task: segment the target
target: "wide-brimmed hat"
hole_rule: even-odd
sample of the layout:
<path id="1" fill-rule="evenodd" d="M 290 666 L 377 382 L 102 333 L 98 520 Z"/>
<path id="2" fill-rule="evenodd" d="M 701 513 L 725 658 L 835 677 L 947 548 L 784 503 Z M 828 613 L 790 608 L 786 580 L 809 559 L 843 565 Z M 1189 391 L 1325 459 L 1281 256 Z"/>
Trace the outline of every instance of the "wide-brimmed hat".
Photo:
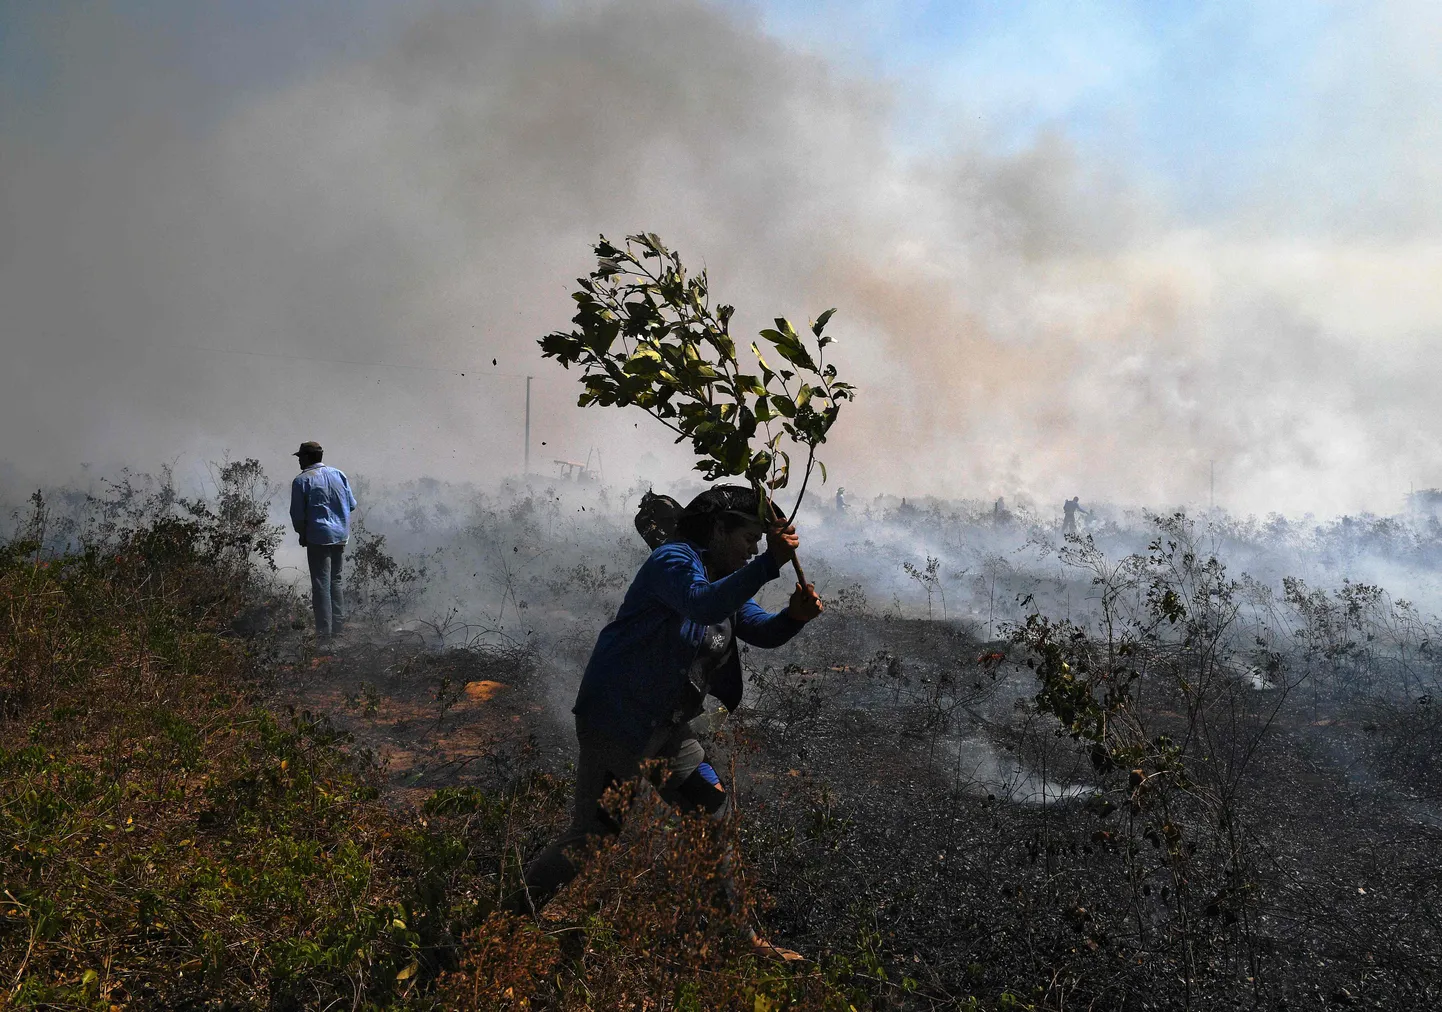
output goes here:
<path id="1" fill-rule="evenodd" d="M 299 449 L 292 455 L 299 456 L 319 456 L 324 452 L 321 445 L 318 441 L 309 440 L 301 443 Z"/>

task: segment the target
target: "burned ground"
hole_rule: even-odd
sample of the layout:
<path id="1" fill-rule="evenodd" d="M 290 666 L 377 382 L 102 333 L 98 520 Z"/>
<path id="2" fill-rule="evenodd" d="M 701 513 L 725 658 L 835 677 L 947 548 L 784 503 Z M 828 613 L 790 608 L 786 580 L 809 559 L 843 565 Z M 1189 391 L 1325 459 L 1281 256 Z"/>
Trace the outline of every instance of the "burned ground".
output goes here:
<path id="1" fill-rule="evenodd" d="M 1423 1006 L 1436 999 L 1442 947 L 1436 854 L 1442 827 L 1437 801 L 1437 709 L 1426 702 L 1317 705 L 1299 695 L 1278 708 L 1235 788 L 1233 838 L 1201 820 L 1207 812 L 1178 791 L 1161 822 L 1133 806 L 1126 772 L 1098 775 L 1084 751 L 1029 702 L 1030 671 L 1015 660 L 988 661 L 1008 644 L 977 642 L 958 624 L 837 613 L 777 656 L 748 651 L 749 701 L 709 743 L 718 768 L 733 770 L 747 857 L 769 901 L 762 920 L 777 937 L 815 958 L 870 951 L 887 978 L 877 1000 L 894 1007 L 944 1007 L 969 997 L 1013 993 L 1044 1008 L 1295 1008 Z M 396 643 L 348 648 L 311 670 L 297 700 L 327 711 L 382 763 L 398 803 L 416 803 L 438 787 L 479 786 L 496 792 L 538 770 L 566 777 L 573 738 L 550 704 L 544 669 L 524 655 L 462 649 L 436 653 Z M 566 818 L 559 795 L 524 836 L 534 848 Z M 1230 846 L 1244 850 L 1245 880 L 1227 871 Z M 1181 719 L 1159 702 L 1157 728 Z M 564 930 L 568 916 L 551 912 L 551 930 Z M 1155 827 L 1176 826 L 1176 846 Z"/>
<path id="2" fill-rule="evenodd" d="M 524 861 L 565 823 L 574 739 L 567 710 L 588 652 L 644 552 L 626 528 L 626 497 L 572 511 L 563 493 L 519 489 L 452 510 L 449 529 L 412 501 L 395 527 L 377 510 L 353 547 L 354 630 L 339 649 L 317 654 L 299 596 L 279 594 L 265 572 L 215 579 L 217 558 L 239 574 L 247 547 L 214 522 L 175 526 L 166 496 L 100 548 L 43 566 L 41 541 L 6 556 L 6 579 L 32 608 L 67 596 L 97 610 L 56 612 L 117 657 L 97 669 L 42 623 L 9 628 L 7 719 L 24 723 L 32 746 L 4 753 L 17 778 L 32 764 L 128 770 L 125 792 L 75 795 L 64 777 L 14 797 L 15 870 L 34 879 L 6 909 L 0 949 L 27 978 L 18 994 L 201 1000 L 209 993 L 243 1007 L 307 1007 L 306 990 L 367 1007 L 610 1007 L 999 1007 L 1130 1009 L 1431 1007 L 1442 975 L 1438 678 L 1432 619 L 1368 584 L 1234 580 L 1176 517 L 1068 544 L 1050 569 L 1026 561 L 1042 535 L 932 508 L 889 518 L 817 521 L 809 562 L 830 608 L 785 649 L 744 652 L 747 697 L 707 744 L 740 809 L 735 832 L 756 923 L 812 960 L 805 970 L 773 973 L 737 954 L 736 933 L 704 899 L 714 888 L 714 840 L 705 829 L 640 804 L 624 835 L 530 927 L 491 914 Z M 265 865 L 294 894 L 282 905 L 249 897 L 242 885 L 280 839 L 303 863 Z M 74 837 L 42 801 L 107 846 L 50 861 Z M 119 704 L 159 690 L 142 721 L 86 687 L 102 674 Z M 1430 560 L 1427 529 L 1403 537 L 1392 524 L 1388 551 Z M 116 948 L 105 977 L 86 970 L 90 937 Z M 130 862 L 127 811 L 145 828 L 145 865 Z M 34 920 L 48 892 L 68 898 L 51 922 Z M 100 898 L 87 885 L 109 861 L 118 877 Z M 194 645 L 174 657 L 155 615 Z M 165 961 L 204 970 L 171 988 Z M 1255 560 L 1281 567 L 1260 542 L 1239 540 Z M 243 701 L 222 693 L 216 680 L 243 679 Z M 169 567 L 207 576 L 176 584 Z M 156 683 L 161 662 L 184 676 Z M 196 868 L 215 880 L 196 894 Z"/>

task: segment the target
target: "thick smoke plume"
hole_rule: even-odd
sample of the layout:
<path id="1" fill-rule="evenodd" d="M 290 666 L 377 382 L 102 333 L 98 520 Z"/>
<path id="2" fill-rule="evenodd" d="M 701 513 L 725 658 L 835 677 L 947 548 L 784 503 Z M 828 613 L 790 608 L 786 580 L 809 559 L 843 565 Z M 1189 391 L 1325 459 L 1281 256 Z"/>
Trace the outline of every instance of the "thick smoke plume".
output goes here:
<path id="1" fill-rule="evenodd" d="M 863 385 L 862 401 L 838 429 L 828 459 L 839 482 L 872 493 L 1103 498 L 1164 506 L 1206 502 L 1214 460 L 1217 499 L 1242 510 L 1395 512 L 1408 485 L 1442 483 L 1433 395 L 1442 365 L 1425 348 L 1442 315 L 1434 208 L 1420 205 L 1412 223 L 1390 203 L 1375 235 L 1343 213 L 1324 214 L 1336 173 L 1282 166 L 1270 200 L 1314 211 L 1202 222 L 1174 214 L 1139 170 L 1086 157 L 1060 132 L 1003 155 L 967 135 L 908 155 L 895 144 L 896 94 L 885 80 L 789 49 L 748 17 L 709 3 L 618 2 L 410 8 L 389 18 L 369 12 L 353 46 L 335 43 L 318 17 L 314 55 L 265 80 L 266 37 L 208 38 L 178 15 L 171 35 L 151 33 L 105 6 L 16 17 L 18 43 L 41 48 L 7 73 L 0 111 L 0 290 L 7 363 L 0 375 L 0 419 L 12 481 L 71 476 L 79 466 L 260 455 L 277 471 L 300 438 L 320 438 L 343 467 L 376 474 L 490 480 L 520 468 L 524 374 L 534 374 L 532 467 L 603 448 L 608 470 L 682 473 L 687 463 L 639 418 L 574 410 L 574 379 L 538 362 L 533 339 L 567 322 L 570 288 L 596 235 L 651 229 L 711 272 L 714 289 L 739 306 L 739 331 L 838 305 L 843 364 Z M 1428 125 L 1388 149 L 1425 176 L 1436 155 Z M 1371 27 L 1391 40 L 1429 17 L 1393 12 Z M 238 48 L 216 64 L 247 69 L 232 82 L 197 56 L 209 46 Z M 1409 82 L 1417 60 L 1375 72 Z M 1335 114 L 1361 123 L 1371 107 L 1361 100 Z M 1322 94 L 1344 76 L 1325 67 Z"/>

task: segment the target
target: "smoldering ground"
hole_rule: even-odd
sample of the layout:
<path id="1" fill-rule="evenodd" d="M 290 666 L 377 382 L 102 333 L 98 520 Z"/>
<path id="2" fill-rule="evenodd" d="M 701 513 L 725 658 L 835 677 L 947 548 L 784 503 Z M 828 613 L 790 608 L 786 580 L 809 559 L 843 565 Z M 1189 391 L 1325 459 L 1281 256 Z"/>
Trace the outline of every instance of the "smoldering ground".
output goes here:
<path id="1" fill-rule="evenodd" d="M 1427 1000 L 1437 959 L 1435 878 L 1424 867 L 1442 812 L 1435 790 L 1435 697 L 1441 675 L 1428 646 L 1438 632 L 1433 573 L 1442 535 L 1430 517 L 1354 518 L 1335 524 L 1214 515 L 1190 521 L 1090 503 L 1079 541 L 1063 541 L 1055 512 L 1031 505 L 874 497 L 838 513 L 819 497 L 802 515 L 806 564 L 831 612 L 780 652 L 749 651 L 745 705 L 708 745 L 719 760 L 734 757 L 751 856 L 775 902 L 768 926 L 812 952 L 846 951 L 859 936 L 897 981 L 918 981 L 913 997 L 892 996 L 898 1007 L 946 1007 L 960 995 L 1034 983 L 1042 1007 L 1185 1007 L 1192 1002 L 1343 1004 Z M 570 759 L 567 709 L 597 628 L 611 616 L 644 549 L 630 522 L 645 481 L 626 488 L 551 481 L 464 492 L 437 482 L 371 487 L 366 529 L 413 566 L 429 568 L 401 609 L 385 615 L 386 642 L 469 643 L 479 657 L 529 655 L 536 667 L 516 680 L 533 763 L 559 769 Z M 1161 663 L 1143 678 L 1145 734 L 1179 742 L 1190 780 L 1184 789 L 1139 788 L 1129 771 L 1101 768 L 1041 705 L 1040 684 L 1011 635 L 1040 613 L 1100 636 L 1106 624 L 1139 621 L 1169 589 L 1186 599 L 1187 623 L 1215 634 L 1203 663 L 1173 673 Z M 409 711 L 400 743 L 424 756 L 402 767 L 407 784 L 443 785 L 455 769 L 485 781 L 476 759 L 516 754 L 503 748 L 465 750 L 466 713 L 452 714 L 450 748 L 424 750 L 411 740 L 418 721 Z M 1163 633 L 1155 655 L 1189 655 L 1184 633 Z M 375 670 L 378 685 L 426 705 L 423 693 Z M 1383 572 L 1408 581 L 1389 594 L 1366 582 Z M 785 595 L 773 585 L 762 602 L 779 608 Z M 1127 556 L 1154 560 L 1125 576 Z"/>
<path id="2" fill-rule="evenodd" d="M 1436 789 L 1437 608 L 1428 591 L 1442 536 L 1430 517 L 1362 517 L 1323 523 L 1210 515 L 1190 521 L 1087 502 L 1080 540 L 1062 541 L 1057 513 L 1029 503 L 853 497 L 843 514 L 819 497 L 802 513 L 803 555 L 829 612 L 782 651 L 747 651 L 745 703 L 707 743 L 744 805 L 747 857 L 774 902 L 766 927 L 820 959 L 847 952 L 911 986 L 887 998 L 894 1007 L 953 1008 L 960 996 L 1019 988 L 1049 1008 L 1084 1002 L 1103 1008 L 1427 1003 L 1435 998 L 1437 887 L 1429 862 L 1442 812 Z M 301 602 L 244 617 L 240 635 L 279 637 L 278 693 L 299 710 L 326 714 L 380 759 L 392 804 L 422 803 L 440 788 L 501 792 L 531 776 L 564 777 L 573 758 L 568 709 L 588 653 L 647 550 L 630 523 L 646 482 L 623 486 L 540 480 L 467 488 L 432 479 L 400 484 L 354 475 L 362 508 L 347 557 L 354 638 L 328 660 L 311 656 Z M 1109 627 L 1150 631 L 1123 641 L 1122 656 L 1147 658 L 1125 721 L 1139 720 L 1125 767 L 1103 759 L 1050 708 L 1041 642 L 1017 636 L 1034 616 L 1072 624 L 1064 637 L 1074 669 L 1097 654 L 1076 647 L 1075 632 L 1104 645 Z M 93 515 L 116 516 L 163 487 L 135 477 L 118 492 L 47 491 L 50 548 L 95 530 Z M 560 791 L 551 805 L 519 827 L 506 847 L 538 847 L 565 811 Z M 1389 593 L 1366 582 L 1382 571 L 1411 578 Z M 278 582 L 299 577 L 282 551 Z M 761 600 L 778 608 L 783 588 L 773 584 Z"/>
<path id="3" fill-rule="evenodd" d="M 604 443 L 618 472 L 649 451 L 685 468 L 655 436 L 622 415 L 579 416 L 567 377 L 535 368 L 533 337 L 566 323 L 569 289 L 596 234 L 654 229 L 712 273 L 715 290 L 739 306 L 738 331 L 839 306 L 840 365 L 867 380 L 863 398 L 829 445 L 832 467 L 914 495 L 1092 494 L 1129 502 L 1200 502 L 1214 461 L 1222 499 L 1240 510 L 1391 511 L 1409 481 L 1434 482 L 1436 358 L 1424 352 L 1437 321 L 1435 216 L 1427 205 L 1405 215 L 1401 191 L 1335 181 L 1422 179 L 1437 168 L 1435 137 L 1369 116 L 1378 94 L 1425 106 L 1438 84 L 1410 47 L 1437 27 L 1421 7 L 1351 15 L 1328 30 L 1366 34 L 1399 54 L 1346 94 L 1347 66 L 1328 66 L 1301 109 L 1303 123 L 1342 122 L 1342 137 L 1366 136 L 1375 164 L 1308 127 L 1286 135 L 1248 200 L 1223 213 L 1174 206 L 1149 171 L 1052 126 L 1002 150 L 983 132 L 949 123 L 949 135 L 921 147 L 897 144 L 905 84 L 837 57 L 797 52 L 743 8 L 635 1 L 594 4 L 371 7 L 347 19 L 322 6 L 262 24 L 221 13 L 181 18 L 177 9 L 13 10 L 1 120 L 4 325 L 3 454 L 24 475 L 59 477 L 83 461 L 109 466 L 235 454 L 280 458 L 300 436 L 320 438 L 360 471 L 492 480 L 517 468 L 523 376 L 536 371 L 537 438 L 571 457 Z"/>

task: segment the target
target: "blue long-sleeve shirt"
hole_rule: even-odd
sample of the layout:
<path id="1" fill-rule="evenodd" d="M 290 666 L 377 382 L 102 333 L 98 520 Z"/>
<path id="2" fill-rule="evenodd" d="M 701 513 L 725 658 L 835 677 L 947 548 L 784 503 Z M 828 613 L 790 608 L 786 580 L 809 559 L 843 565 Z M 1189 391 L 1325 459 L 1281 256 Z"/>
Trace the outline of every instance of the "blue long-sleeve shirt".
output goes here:
<path id="1" fill-rule="evenodd" d="M 642 749 L 654 729 L 672 716 L 688 684 L 687 673 L 708 626 L 732 618 L 736 638 L 758 647 L 778 647 L 792 638 L 803 626 L 783 612 L 771 615 L 750 599 L 766 583 L 779 576 L 780 570 L 769 552 L 764 551 L 739 570 L 715 582 L 708 580 L 699 548 L 689 542 L 677 541 L 660 545 L 638 571 L 614 620 L 602 630 L 583 677 L 573 711 L 590 727 Z M 730 710 L 739 705 L 742 694 L 741 664 L 735 650 L 712 676 L 709 691 Z"/>
<path id="2" fill-rule="evenodd" d="M 302 538 L 304 544 L 317 546 L 343 544 L 348 540 L 350 513 L 358 506 L 345 474 L 336 468 L 321 464 L 317 464 L 303 470 L 293 481 L 290 513 L 294 529 Z"/>

